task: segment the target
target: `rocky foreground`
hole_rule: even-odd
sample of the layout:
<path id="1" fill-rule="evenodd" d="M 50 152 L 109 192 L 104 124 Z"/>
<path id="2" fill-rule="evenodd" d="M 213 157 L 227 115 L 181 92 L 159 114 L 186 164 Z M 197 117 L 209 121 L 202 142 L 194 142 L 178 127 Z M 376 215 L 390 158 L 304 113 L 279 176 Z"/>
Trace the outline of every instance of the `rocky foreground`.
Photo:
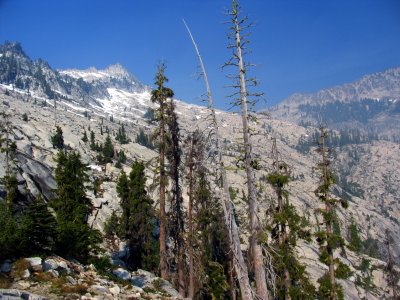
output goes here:
<path id="1" fill-rule="evenodd" d="M 0 267 L 0 299 L 12 300 L 23 299 L 35 300 L 54 299 L 129 299 L 133 300 L 146 299 L 181 299 L 177 291 L 173 289 L 170 283 L 160 278 L 149 272 L 140 269 L 134 272 L 131 272 L 121 267 L 116 267 L 111 273 L 103 272 L 97 269 L 92 265 L 84 265 L 55 256 L 51 256 L 43 259 L 39 257 L 35 257 L 20 259 L 14 262 L 8 261 L 3 262 Z"/>

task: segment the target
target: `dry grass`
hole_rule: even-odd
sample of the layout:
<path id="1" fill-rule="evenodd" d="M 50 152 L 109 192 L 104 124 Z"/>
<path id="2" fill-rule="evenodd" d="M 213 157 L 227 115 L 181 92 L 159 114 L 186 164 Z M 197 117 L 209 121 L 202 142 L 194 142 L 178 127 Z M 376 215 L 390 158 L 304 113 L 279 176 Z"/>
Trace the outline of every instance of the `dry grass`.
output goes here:
<path id="1" fill-rule="evenodd" d="M 8 276 L 5 274 L 0 273 L 0 289 L 6 289 L 10 288 L 12 283 L 12 279 Z"/>
<path id="2" fill-rule="evenodd" d="M 65 277 L 61 277 L 59 278 L 54 278 L 51 280 L 52 284 L 52 290 L 57 294 L 64 294 L 62 295 L 71 294 L 78 294 L 82 295 L 88 292 L 88 286 L 86 283 L 82 284 L 72 285 L 68 284 Z"/>
<path id="3" fill-rule="evenodd" d="M 24 259 L 19 259 L 13 264 L 11 273 L 11 277 L 14 278 L 21 278 L 23 275 L 25 270 L 29 270 L 30 266 L 30 262 Z"/>
<path id="4" fill-rule="evenodd" d="M 53 280 L 54 279 L 52 275 L 50 273 L 44 272 L 37 272 L 36 274 L 35 272 L 35 276 L 34 279 L 39 282 L 49 282 Z"/>

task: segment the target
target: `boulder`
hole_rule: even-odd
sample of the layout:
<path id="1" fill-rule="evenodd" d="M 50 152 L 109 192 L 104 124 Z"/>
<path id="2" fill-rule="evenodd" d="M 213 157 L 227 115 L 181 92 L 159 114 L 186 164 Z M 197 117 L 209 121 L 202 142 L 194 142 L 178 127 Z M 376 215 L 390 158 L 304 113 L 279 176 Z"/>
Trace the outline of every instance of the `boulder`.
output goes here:
<path id="1" fill-rule="evenodd" d="M 0 266 L 0 272 L 4 273 L 8 273 L 11 272 L 12 265 L 10 261 L 4 261 Z"/>
<path id="2" fill-rule="evenodd" d="M 114 286 L 109 288 L 109 290 L 113 295 L 117 295 L 121 293 L 121 288 L 117 285 Z"/>
<path id="3" fill-rule="evenodd" d="M 46 260 L 45 258 L 43 265 L 44 271 L 52 270 L 56 270 L 58 268 L 58 264 L 56 260 L 51 258 L 47 258 Z"/>
<path id="4" fill-rule="evenodd" d="M 25 258 L 25 260 L 29 262 L 31 269 L 36 272 L 40 272 L 43 271 L 42 260 L 40 257 L 32 257 L 28 258 Z"/>
<path id="5" fill-rule="evenodd" d="M 22 300 L 20 299 L 29 300 L 47 300 L 48 298 L 30 293 L 25 291 L 22 291 L 14 289 L 0 289 L 0 299 L 11 300 Z"/>
<path id="6" fill-rule="evenodd" d="M 119 278 L 125 280 L 130 280 L 132 276 L 131 275 L 128 271 L 122 268 L 118 268 L 114 270 L 113 269 L 113 274 L 117 276 Z"/>
<path id="7" fill-rule="evenodd" d="M 104 287 L 100 285 L 92 285 L 89 289 L 89 291 L 97 294 L 105 294 L 109 293 L 109 292 L 108 288 Z"/>
<path id="8" fill-rule="evenodd" d="M 24 270 L 24 272 L 23 272 L 21 277 L 24 279 L 26 279 L 30 277 L 31 275 L 30 271 L 28 270 Z"/>

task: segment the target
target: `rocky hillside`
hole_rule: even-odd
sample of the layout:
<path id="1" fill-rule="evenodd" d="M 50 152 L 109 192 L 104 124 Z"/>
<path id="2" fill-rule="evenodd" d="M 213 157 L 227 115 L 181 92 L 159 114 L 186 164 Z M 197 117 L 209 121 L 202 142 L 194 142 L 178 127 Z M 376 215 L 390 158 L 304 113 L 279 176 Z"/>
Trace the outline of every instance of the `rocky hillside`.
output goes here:
<path id="1" fill-rule="evenodd" d="M 271 108 L 270 112 L 273 118 L 284 120 L 298 124 L 319 124 L 321 121 L 329 127 L 333 129 L 350 129 L 357 128 L 365 135 L 370 137 L 370 140 L 383 139 L 400 142 L 400 121 L 400 68 L 393 68 L 386 71 L 364 76 L 363 78 L 354 82 L 331 88 L 322 90 L 316 93 L 308 94 L 294 94 L 277 105 Z"/>
<path id="2" fill-rule="evenodd" d="M 13 126 L 13 138 L 17 146 L 17 159 L 19 192 L 29 200 L 40 194 L 47 200 L 52 199 L 55 182 L 53 176 L 56 151 L 49 140 L 54 133 L 54 104 L 57 103 L 57 124 L 63 129 L 65 145 L 79 152 L 90 168 L 91 183 L 95 188 L 87 193 L 94 208 L 88 224 L 103 231 L 105 221 L 113 211 L 121 212 L 116 190 L 116 179 L 121 171 L 114 164 L 98 165 L 95 152 L 81 140 L 84 130 L 94 130 L 96 142 L 102 143 L 106 137 L 102 135 L 102 128 L 108 127 L 116 150 L 125 150 L 127 162 L 122 166 L 127 172 L 134 158 L 147 163 L 148 187 L 156 201 L 156 192 L 151 192 L 153 177 L 153 161 L 157 154 L 150 146 L 137 143 L 136 138 L 141 131 L 148 135 L 155 129 L 151 121 L 151 111 L 154 107 L 150 100 L 150 90 L 139 83 L 118 65 L 102 71 L 96 69 L 55 71 L 42 61 L 40 69 L 46 70 L 46 81 L 54 93 L 49 96 L 41 84 L 25 86 L 18 85 L 16 80 L 30 78 L 39 63 L 30 61 L 21 49 L 15 53 L 16 44 L 9 44 L 1 47 L 0 63 L 5 63 L 5 56 L 21 61 L 16 76 L 10 78 L 9 71 L 0 73 L 0 112 L 10 113 Z M 389 294 L 384 276 L 385 260 L 387 255 L 384 243 L 384 231 L 390 229 L 395 240 L 395 256 L 400 257 L 400 211 L 399 198 L 400 170 L 399 145 L 391 141 L 377 141 L 372 143 L 348 143 L 335 147 L 334 166 L 339 179 L 334 193 L 349 200 L 350 209 L 338 211 L 339 225 L 343 235 L 347 236 L 351 218 L 355 219 L 364 243 L 363 253 L 356 254 L 349 250 L 344 253 L 334 253 L 351 268 L 353 273 L 349 280 L 342 281 L 346 294 L 346 299 L 359 299 L 369 292 L 368 299 L 381 299 Z M 312 149 L 315 127 L 295 125 L 284 120 L 268 119 L 263 115 L 259 115 L 259 123 L 252 124 L 257 134 L 253 137 L 255 154 L 261 163 L 257 175 L 263 216 L 275 195 L 265 179 L 272 168 L 271 137 L 276 138 L 281 158 L 289 165 L 291 172 L 291 181 L 288 188 L 290 197 L 300 212 L 313 224 L 319 223 L 315 213 L 320 205 L 314 193 L 319 181 L 314 169 L 320 158 Z M 226 149 L 224 159 L 232 187 L 240 196 L 245 187 L 245 173 L 237 161 L 241 151 L 241 134 L 238 115 L 218 110 L 217 115 L 221 125 L 221 131 Z M 206 132 L 210 127 L 207 108 L 177 101 L 177 112 L 183 135 L 198 128 Z M 298 244 L 298 254 L 305 263 L 314 282 L 327 268 L 318 260 L 318 245 L 313 242 Z M 237 213 L 243 229 L 242 239 L 246 241 L 246 200 L 236 196 Z M 366 276 L 361 267 L 363 259 L 370 259 L 372 286 L 367 292 L 362 279 Z M 125 125 L 127 134 L 131 141 L 127 144 L 119 145 L 115 136 L 121 125 Z M 117 255 L 123 248 L 104 244 L 115 264 L 122 264 Z M 63 87 L 64 82 L 61 78 L 67 78 L 72 83 L 69 94 Z M 86 97 L 80 97 L 84 90 L 79 88 L 79 81 L 88 86 Z M 0 154 L 0 176 L 4 175 L 4 157 Z M 131 84 L 126 87 L 120 80 L 129 77 Z M 0 187 L 0 197 L 4 196 L 4 187 Z M 244 241 L 243 249 L 247 249 Z"/>

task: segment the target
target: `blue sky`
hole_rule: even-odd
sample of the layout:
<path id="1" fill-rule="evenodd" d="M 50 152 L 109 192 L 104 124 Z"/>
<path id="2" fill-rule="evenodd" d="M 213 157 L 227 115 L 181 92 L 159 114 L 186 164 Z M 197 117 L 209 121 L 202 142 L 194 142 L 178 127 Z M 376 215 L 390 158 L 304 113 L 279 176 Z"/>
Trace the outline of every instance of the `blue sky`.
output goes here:
<path id="1" fill-rule="evenodd" d="M 118 61 L 145 84 L 152 85 L 157 63 L 162 60 L 168 64 L 167 75 L 170 80 L 169 84 L 178 98 L 197 104 L 204 89 L 203 82 L 197 79 L 198 63 L 192 45 L 182 22 L 182 17 L 187 21 L 197 41 L 208 71 L 212 87 L 219 107 L 227 108 L 229 100 L 224 97 L 231 92 L 223 86 L 230 84 L 224 76 L 228 73 L 221 70 L 221 66 L 229 57 L 230 53 L 227 49 L 226 27 L 224 13 L 231 3 L 227 0 L 140 1 L 136 0 L 0 0 L 0 44 L 7 40 L 21 42 L 24 49 L 32 58 L 44 58 L 55 68 L 87 68 L 91 66 L 103 68 Z M 259 66 L 252 72 L 260 81 L 259 90 L 265 93 L 266 103 L 260 103 L 259 107 L 273 104 L 296 92 L 311 92 L 354 80 L 365 74 L 384 70 L 391 67 L 400 66 L 400 0 L 338 0 L 334 1 L 316 0 L 242 0 L 241 4 L 244 11 L 255 24 L 252 33 L 250 46 L 253 52 L 247 59 Z"/>

